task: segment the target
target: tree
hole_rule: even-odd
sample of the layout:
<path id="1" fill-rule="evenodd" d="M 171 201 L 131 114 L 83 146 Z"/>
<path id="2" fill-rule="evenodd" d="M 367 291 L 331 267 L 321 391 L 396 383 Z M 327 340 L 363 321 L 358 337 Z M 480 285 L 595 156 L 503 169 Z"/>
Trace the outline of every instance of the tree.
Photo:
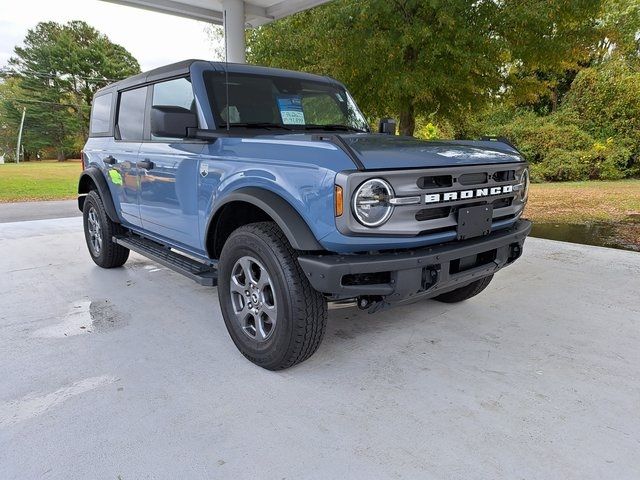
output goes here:
<path id="1" fill-rule="evenodd" d="M 346 83 L 369 116 L 382 116 L 391 113 L 399 114 L 401 133 L 410 135 L 414 132 L 416 116 L 434 116 L 453 121 L 463 118 L 483 103 L 506 93 L 527 95 L 545 88 L 545 82 L 540 80 L 540 73 L 564 71 L 569 63 L 575 63 L 574 53 L 585 46 L 585 32 L 592 31 L 601 0 L 564 1 L 560 0 L 506 0 L 499 2 L 492 0 L 469 1 L 465 0 L 372 0 L 365 2 L 357 0 L 337 0 L 328 4 L 251 31 L 248 40 L 250 62 L 329 74 Z"/>
<path id="2" fill-rule="evenodd" d="M 10 158 L 14 157 L 16 146 L 16 140 L 18 132 L 18 125 L 15 121 L 16 113 L 15 105 L 7 100 L 17 96 L 16 90 L 18 87 L 16 79 L 7 79 L 0 83 L 0 115 L 0 155 L 6 155 Z M 10 110 L 11 116 L 7 115 Z"/>
<path id="3" fill-rule="evenodd" d="M 569 38 L 570 44 L 560 48 L 556 45 L 548 45 L 548 55 L 542 57 L 542 62 L 524 62 L 514 67 L 510 76 L 513 102 L 521 106 L 529 106 L 539 113 L 555 112 L 570 89 L 575 78 L 582 70 L 599 65 L 613 57 L 623 57 L 630 61 L 638 61 L 640 52 L 640 3 L 636 0 L 604 0 L 600 3 L 599 11 L 585 21 L 576 23 L 572 29 L 572 38 Z M 538 41 L 536 37 L 549 38 L 544 32 L 534 32 L 534 36 L 527 38 L 522 43 L 525 47 Z M 509 11 L 515 16 L 519 16 L 517 9 Z M 570 12 L 565 12 L 565 16 L 571 16 Z M 570 1 L 564 7 L 570 6 Z"/>
<path id="4" fill-rule="evenodd" d="M 629 59 L 638 61 L 640 57 L 640 3 L 636 0 L 605 0 L 600 17 L 598 22 L 600 37 L 593 55 L 596 63 L 601 63 L 614 52 Z"/>
<path id="5" fill-rule="evenodd" d="M 63 25 L 53 22 L 43 22 L 27 32 L 23 45 L 14 48 L 15 55 L 9 61 L 10 70 L 7 75 L 19 82 L 12 90 L 14 95 L 4 95 L 0 106 L 10 122 L 16 121 L 17 112 L 21 112 L 23 106 L 27 106 L 28 114 L 25 126 L 30 139 L 37 144 L 28 144 L 33 148 L 55 147 L 59 159 L 64 159 L 68 153 L 79 150 L 87 135 L 91 101 L 96 90 L 109 83 L 140 72 L 140 67 L 134 57 L 121 46 L 113 43 L 103 34 L 82 21 L 73 21 Z"/>

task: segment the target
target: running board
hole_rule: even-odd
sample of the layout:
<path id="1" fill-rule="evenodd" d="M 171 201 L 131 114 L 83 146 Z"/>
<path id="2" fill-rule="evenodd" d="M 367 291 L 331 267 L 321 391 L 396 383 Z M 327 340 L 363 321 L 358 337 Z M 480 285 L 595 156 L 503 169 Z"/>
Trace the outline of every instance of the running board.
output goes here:
<path id="1" fill-rule="evenodd" d="M 137 235 L 122 235 L 113 237 L 113 241 L 118 244 L 142 255 L 177 272 L 182 274 L 191 279 L 204 286 L 217 286 L 217 262 L 213 261 L 208 264 L 200 262 L 192 258 L 174 251 L 164 245 Z"/>

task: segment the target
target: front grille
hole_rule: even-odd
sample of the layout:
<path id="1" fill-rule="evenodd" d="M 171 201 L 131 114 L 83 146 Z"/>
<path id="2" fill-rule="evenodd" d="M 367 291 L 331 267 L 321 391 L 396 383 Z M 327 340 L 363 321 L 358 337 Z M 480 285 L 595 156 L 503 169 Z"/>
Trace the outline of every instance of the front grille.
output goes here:
<path id="1" fill-rule="evenodd" d="M 417 223 L 416 234 L 421 235 L 451 231 L 456 231 L 458 214 L 459 209 L 483 205 L 491 205 L 493 210 L 493 221 L 504 220 L 515 218 L 520 212 L 522 208 L 521 202 L 515 202 L 518 192 L 509 192 L 500 195 L 475 197 L 465 199 L 459 198 L 449 201 L 442 201 L 429 204 L 416 205 L 414 216 Z M 419 177 L 418 185 L 423 187 L 420 193 L 427 195 L 440 193 L 442 200 L 446 192 L 458 192 L 461 198 L 463 191 L 473 191 L 476 195 L 479 189 L 485 192 L 490 192 L 492 187 L 497 187 L 516 184 L 517 173 L 525 166 L 507 168 L 503 165 L 488 166 L 472 166 L 451 168 L 447 174 L 437 174 Z M 451 178 L 451 184 L 443 187 L 435 185 L 439 182 L 435 180 L 428 182 L 424 179 L 447 179 Z M 405 213 L 401 212 L 400 216 L 405 217 Z M 394 190 L 397 184 L 393 182 Z M 439 183 L 447 183 L 440 180 Z M 403 190 L 401 185 L 399 191 Z"/>
<path id="2" fill-rule="evenodd" d="M 493 197 L 477 197 L 466 200 L 458 199 L 453 201 L 415 206 L 414 218 L 418 224 L 416 235 L 424 235 L 432 233 L 439 233 L 457 230 L 458 211 L 462 208 L 466 208 L 483 205 L 491 205 L 493 209 L 493 221 L 513 219 L 519 214 L 522 207 L 521 203 L 513 204 L 518 192 L 511 192 Z M 419 177 L 417 184 L 421 189 L 423 195 L 441 192 L 458 192 L 481 189 L 488 192 L 493 186 L 514 185 L 516 181 L 518 169 L 501 166 L 483 166 L 481 167 L 459 167 L 452 169 L 453 173 L 442 175 L 438 174 Z M 395 189 L 398 183 L 393 183 Z M 401 215 L 406 216 L 404 210 Z"/>
<path id="3" fill-rule="evenodd" d="M 458 183 L 465 186 L 481 184 L 486 184 L 488 181 L 488 174 L 485 172 L 479 172 L 477 173 L 472 173 L 460 175 L 458 178 Z"/>
<path id="4" fill-rule="evenodd" d="M 415 218 L 419 222 L 441 218 L 445 218 L 449 216 L 451 212 L 451 207 L 443 207 L 439 208 L 423 209 L 416 213 Z"/>
<path id="5" fill-rule="evenodd" d="M 364 180 L 373 176 L 383 178 L 390 183 L 397 197 L 419 197 L 419 202 L 396 206 L 389 220 L 379 227 L 372 229 L 360 225 L 353 217 L 349 210 L 341 217 L 336 218 L 336 225 L 343 234 L 372 235 L 389 235 L 420 236 L 438 233 L 457 232 L 458 209 L 491 204 L 493 211 L 493 222 L 515 218 L 521 213 L 523 205 L 516 191 L 502 192 L 503 186 L 515 186 L 527 164 L 521 162 L 505 164 L 469 165 L 412 170 L 408 169 L 371 172 L 341 173 L 336 177 L 336 183 L 342 186 L 349 197 Z M 494 195 L 490 192 L 500 186 Z"/>
<path id="6" fill-rule="evenodd" d="M 494 209 L 501 208 L 510 207 L 513 201 L 513 197 L 506 197 L 508 198 L 503 198 L 495 200 L 491 203 Z"/>
<path id="7" fill-rule="evenodd" d="M 497 182 L 505 182 L 514 181 L 516 177 L 515 174 L 515 170 L 502 170 L 495 172 L 492 176 L 493 180 Z"/>
<path id="8" fill-rule="evenodd" d="M 453 185 L 453 177 L 450 175 L 431 175 L 429 176 L 420 177 L 416 183 L 419 188 L 424 189 L 450 187 Z"/>

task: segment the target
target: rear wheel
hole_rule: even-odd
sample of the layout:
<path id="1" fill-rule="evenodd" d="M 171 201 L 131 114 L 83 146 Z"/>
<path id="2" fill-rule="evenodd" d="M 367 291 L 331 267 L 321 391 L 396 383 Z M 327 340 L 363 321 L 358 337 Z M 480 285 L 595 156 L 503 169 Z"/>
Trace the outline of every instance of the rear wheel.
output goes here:
<path id="1" fill-rule="evenodd" d="M 465 286 L 449 292 L 440 295 L 434 298 L 436 300 L 447 303 L 455 303 L 463 301 L 475 296 L 482 292 L 490 283 L 494 275 L 491 275 L 475 281 Z"/>
<path id="2" fill-rule="evenodd" d="M 129 254 L 129 249 L 117 244 L 112 241 L 112 236 L 124 233 L 124 228 L 119 224 L 112 221 L 108 216 L 104 207 L 102 200 L 96 191 L 92 190 L 87 195 L 84 202 L 83 211 L 83 220 L 86 243 L 91 256 L 94 262 L 99 266 L 103 268 L 112 268 L 121 266 L 127 261 Z"/>
<path id="3" fill-rule="evenodd" d="M 223 247 L 218 268 L 218 292 L 222 311 L 226 326 L 233 341 L 242 354 L 253 363 L 269 370 L 277 370 L 290 367 L 307 359 L 316 351 L 322 340 L 327 323 L 327 306 L 324 297 L 312 288 L 305 276 L 297 260 L 297 253 L 274 222 L 261 222 L 240 227 L 231 234 Z"/>

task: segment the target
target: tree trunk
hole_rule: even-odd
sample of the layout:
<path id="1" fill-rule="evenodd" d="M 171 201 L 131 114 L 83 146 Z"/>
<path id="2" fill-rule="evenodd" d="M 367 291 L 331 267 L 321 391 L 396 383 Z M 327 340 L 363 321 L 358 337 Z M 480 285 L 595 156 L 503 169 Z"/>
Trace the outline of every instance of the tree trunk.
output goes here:
<path id="1" fill-rule="evenodd" d="M 61 162 L 66 160 L 64 150 L 61 148 L 59 148 L 57 154 L 57 159 L 60 163 Z"/>
<path id="2" fill-rule="evenodd" d="M 414 109 L 411 100 L 407 99 L 401 107 L 400 112 L 400 131 L 401 135 L 413 136 L 415 129 L 415 118 Z"/>

